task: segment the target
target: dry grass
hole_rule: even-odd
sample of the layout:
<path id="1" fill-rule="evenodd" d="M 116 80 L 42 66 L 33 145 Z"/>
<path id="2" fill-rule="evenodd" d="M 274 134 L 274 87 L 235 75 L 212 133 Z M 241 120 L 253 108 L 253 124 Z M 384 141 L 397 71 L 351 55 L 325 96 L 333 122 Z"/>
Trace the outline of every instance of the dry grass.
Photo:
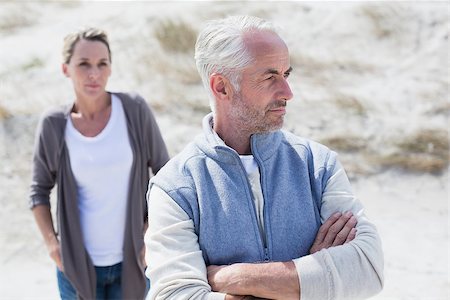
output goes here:
<path id="1" fill-rule="evenodd" d="M 385 144 L 385 148 L 377 146 L 370 145 L 368 140 L 358 136 L 346 135 L 340 135 L 323 138 L 319 141 L 334 150 L 340 152 L 342 162 L 345 163 L 346 168 L 350 176 L 357 175 L 375 173 L 388 169 L 399 169 L 410 172 L 439 174 L 448 168 L 450 159 L 448 131 L 443 129 L 421 129 L 413 134 L 405 136 L 389 145 L 386 141 L 380 143 Z M 391 146 L 392 149 L 383 153 L 383 150 Z"/>
<path id="2" fill-rule="evenodd" d="M 363 116 L 367 114 L 367 110 L 361 102 L 361 101 L 356 98 L 355 97 L 350 95 L 338 94 L 334 99 L 335 104 L 340 108 L 346 111 L 349 111 L 361 116 Z"/>
<path id="3" fill-rule="evenodd" d="M 170 56 L 165 55 L 162 53 L 156 51 L 153 53 L 144 53 L 140 55 L 139 66 L 134 72 L 134 76 L 138 82 L 142 83 L 146 82 L 150 78 L 154 78 L 155 73 L 162 75 L 166 83 L 169 80 L 175 82 L 179 85 L 179 89 L 183 90 L 183 85 L 191 85 L 200 84 L 201 80 L 195 65 L 194 59 L 181 54 L 174 54 Z"/>
<path id="4" fill-rule="evenodd" d="M 0 120 L 3 120 L 10 117 L 11 115 L 9 111 L 4 107 L 1 104 L 0 106 Z"/>
<path id="5" fill-rule="evenodd" d="M 412 172 L 419 172 L 432 173 L 436 174 L 442 172 L 447 168 L 448 164 L 448 159 L 444 159 L 437 157 L 424 154 L 410 154 L 412 153 L 404 154 L 400 153 L 396 153 L 387 156 L 379 157 L 375 157 L 374 160 L 380 167 L 385 168 L 400 168 L 400 169 Z"/>
<path id="6" fill-rule="evenodd" d="M 164 89 L 165 99 L 162 103 L 159 103 L 159 109 L 166 113 L 170 113 L 172 117 L 176 118 L 177 120 L 189 123 L 193 120 L 199 120 L 210 111 L 209 103 L 207 97 L 203 97 L 203 88 L 195 86 L 184 86 L 182 89 L 178 83 L 174 83 L 170 84 L 167 84 Z"/>
<path id="7" fill-rule="evenodd" d="M 427 111 L 426 113 L 429 115 L 449 115 L 450 113 L 450 102 L 446 102 L 435 105 L 433 108 L 432 108 Z"/>
<path id="8" fill-rule="evenodd" d="M 439 129 L 423 129 L 395 143 L 395 151 L 384 155 L 374 155 L 370 158 L 371 162 L 383 168 L 398 168 L 409 171 L 418 172 L 439 173 L 445 170 L 449 164 L 449 138 L 447 130 Z"/>
<path id="9" fill-rule="evenodd" d="M 319 142 L 327 146 L 332 149 L 337 151 L 350 152 L 363 151 L 367 146 L 367 141 L 363 138 L 356 136 L 343 135 L 341 136 L 334 136 L 320 139 Z"/>
<path id="10" fill-rule="evenodd" d="M 134 72 L 137 82 L 144 83 L 150 79 L 154 80 L 158 80 L 162 77 L 162 81 L 165 85 L 169 82 L 177 84 L 179 90 L 186 90 L 185 85 L 195 85 L 201 83 L 200 77 L 197 71 L 193 55 L 196 38 L 196 32 L 191 25 L 182 21 L 175 21 L 168 19 L 148 22 L 154 29 L 151 31 L 152 37 L 148 37 L 146 42 L 147 46 L 145 51 L 138 52 L 136 56 L 138 64 Z"/>
<path id="11" fill-rule="evenodd" d="M 290 61 L 297 75 L 297 73 L 306 80 L 311 80 L 321 85 L 326 84 L 335 84 L 337 78 L 348 78 L 349 75 L 358 76 L 365 74 L 371 74 L 376 71 L 375 67 L 369 63 L 360 61 L 345 59 L 337 59 L 332 57 L 328 58 L 321 57 L 317 57 L 311 54 L 302 53 L 302 49 L 292 49 L 290 56 Z"/>
<path id="12" fill-rule="evenodd" d="M 425 154 L 436 156 L 440 158 L 448 160 L 449 148 L 449 138 L 447 130 L 439 129 L 424 129 L 415 133 L 414 135 L 406 137 L 405 140 L 401 141 L 397 144 L 401 150 L 408 153 Z"/>
<path id="13" fill-rule="evenodd" d="M 193 53 L 197 34 L 190 24 L 182 21 L 164 20 L 159 22 L 155 27 L 154 34 L 163 49 L 167 51 L 178 53 Z"/>
<path id="14" fill-rule="evenodd" d="M 387 38 L 401 31 L 401 24 L 399 11 L 403 9 L 397 4 L 378 4 L 370 3 L 362 5 L 360 10 L 362 14 L 366 16 L 370 20 L 373 27 L 373 33 L 379 38 Z"/>
<path id="15" fill-rule="evenodd" d="M 322 73 L 327 70 L 331 69 L 330 63 L 324 61 L 316 58 L 313 56 L 302 53 L 299 51 L 291 51 L 290 57 L 290 61 L 296 72 L 300 72 L 300 74 L 309 76 L 316 75 Z"/>
<path id="16" fill-rule="evenodd" d="M 33 69 L 42 67 L 46 64 L 44 62 L 41 58 L 35 57 L 32 58 L 21 66 L 20 69 L 25 72 Z"/>
<path id="17" fill-rule="evenodd" d="M 0 4 L 0 32 L 7 34 L 12 34 L 18 30 L 23 28 L 28 27 L 36 23 L 39 17 L 37 13 L 26 3 L 21 3 L 18 5 L 12 2 L 5 2 Z"/>

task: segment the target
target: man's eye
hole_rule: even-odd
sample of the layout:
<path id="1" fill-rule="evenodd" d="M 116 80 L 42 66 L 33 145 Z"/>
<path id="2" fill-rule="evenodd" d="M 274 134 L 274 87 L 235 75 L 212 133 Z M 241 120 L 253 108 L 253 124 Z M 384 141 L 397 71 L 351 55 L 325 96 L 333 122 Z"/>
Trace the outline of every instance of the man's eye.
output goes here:
<path id="1" fill-rule="evenodd" d="M 82 62 L 78 65 L 81 66 L 88 66 L 88 63 L 84 62 Z"/>
<path id="2" fill-rule="evenodd" d="M 284 74 L 284 78 L 288 78 L 290 74 L 289 72 L 285 73 Z"/>

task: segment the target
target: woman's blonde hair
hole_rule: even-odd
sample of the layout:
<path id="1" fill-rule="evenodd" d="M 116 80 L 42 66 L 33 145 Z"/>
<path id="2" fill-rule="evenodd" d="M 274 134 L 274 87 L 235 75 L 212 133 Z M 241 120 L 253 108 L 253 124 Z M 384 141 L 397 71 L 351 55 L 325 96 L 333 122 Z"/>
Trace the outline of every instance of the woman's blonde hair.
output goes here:
<path id="1" fill-rule="evenodd" d="M 76 44 L 82 39 L 90 41 L 98 41 L 104 43 L 108 49 L 109 59 L 111 62 L 111 53 L 109 45 L 108 37 L 106 32 L 102 30 L 97 28 L 89 27 L 90 28 L 85 28 L 73 33 L 68 34 L 64 39 L 63 52 L 62 51 L 63 58 L 63 62 L 67 64 L 70 63 L 71 58 Z"/>

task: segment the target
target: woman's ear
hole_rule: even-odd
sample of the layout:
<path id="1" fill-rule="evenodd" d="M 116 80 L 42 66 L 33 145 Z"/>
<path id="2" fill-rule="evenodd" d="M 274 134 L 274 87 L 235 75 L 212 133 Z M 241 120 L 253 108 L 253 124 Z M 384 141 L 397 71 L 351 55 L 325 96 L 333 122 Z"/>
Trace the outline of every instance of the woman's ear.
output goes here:
<path id="1" fill-rule="evenodd" d="M 68 65 L 65 63 L 63 63 L 61 67 L 63 73 L 66 77 L 70 77 L 70 75 L 68 69 Z"/>
<path id="2" fill-rule="evenodd" d="M 230 96 L 230 90 L 229 88 L 230 84 L 227 78 L 225 78 L 222 74 L 214 73 L 210 76 L 210 88 L 213 94 L 216 99 L 228 99 Z"/>

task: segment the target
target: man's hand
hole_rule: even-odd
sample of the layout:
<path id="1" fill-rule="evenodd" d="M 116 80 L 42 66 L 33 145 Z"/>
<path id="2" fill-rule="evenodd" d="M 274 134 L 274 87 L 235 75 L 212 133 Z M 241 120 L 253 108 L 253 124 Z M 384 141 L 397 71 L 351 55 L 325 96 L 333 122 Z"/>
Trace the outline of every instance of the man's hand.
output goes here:
<path id="1" fill-rule="evenodd" d="M 298 300 L 300 293 L 299 281 L 297 271 L 293 262 L 288 262 L 250 263 L 239 263 L 223 266 L 212 265 L 207 267 L 207 271 L 208 281 L 213 291 L 225 293 L 229 295 L 227 299 L 279 299 L 281 294 L 283 300 Z"/>
<path id="2" fill-rule="evenodd" d="M 241 296 L 231 295 L 227 294 L 225 297 L 225 300 L 250 300 L 263 299 L 261 298 L 256 298 L 252 296 Z"/>
<path id="3" fill-rule="evenodd" d="M 242 285 L 242 282 L 240 281 L 239 274 L 236 269 L 235 265 L 224 265 L 220 266 L 216 265 L 212 265 L 207 267 L 207 273 L 208 281 L 213 291 L 219 291 L 223 293 L 228 293 L 233 292 L 234 295 L 239 289 L 239 285 Z"/>
<path id="4" fill-rule="evenodd" d="M 208 281 L 213 291 L 219 291 L 224 293 L 229 292 L 227 293 L 235 292 L 239 284 L 243 284 L 237 277 L 233 276 L 233 272 L 239 271 L 231 265 L 227 266 L 222 266 L 212 265 L 207 268 Z M 259 298 L 249 295 L 243 295 L 227 294 L 224 300 L 253 300 L 262 299 L 264 298 Z"/>
<path id="5" fill-rule="evenodd" d="M 347 212 L 343 214 L 339 213 L 333 214 L 319 229 L 318 233 L 314 242 L 310 250 L 310 254 L 314 253 L 327 248 L 344 244 L 351 241 L 355 238 L 356 234 L 356 227 L 357 221 L 351 212 Z"/>
<path id="6" fill-rule="evenodd" d="M 207 267 L 207 273 L 208 281 L 213 291 L 227 293 L 226 300 L 255 299 L 245 295 L 253 295 L 270 299 L 277 299 L 279 295 L 283 295 L 284 299 L 298 299 L 300 292 L 298 276 L 294 263 L 292 262 L 279 262 L 256 264 L 248 264 L 240 263 L 223 266 L 212 265 Z M 355 226 L 357 221 L 350 211 L 345 213 L 335 213 L 320 227 L 315 240 L 310 250 L 311 254 L 316 252 L 322 249 L 340 245 L 349 242 L 355 238 L 356 232 Z"/>

